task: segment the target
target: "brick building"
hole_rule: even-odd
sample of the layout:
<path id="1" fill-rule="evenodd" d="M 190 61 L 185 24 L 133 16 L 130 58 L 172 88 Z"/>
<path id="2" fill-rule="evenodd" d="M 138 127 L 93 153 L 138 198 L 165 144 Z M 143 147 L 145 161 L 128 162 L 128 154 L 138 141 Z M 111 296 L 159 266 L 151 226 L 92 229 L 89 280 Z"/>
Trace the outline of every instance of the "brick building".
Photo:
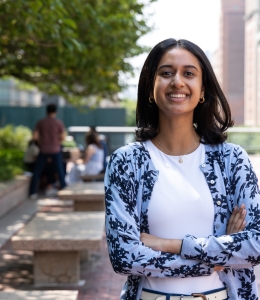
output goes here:
<path id="1" fill-rule="evenodd" d="M 240 125 L 244 124 L 244 31 L 244 24 L 245 4 L 244 0 L 221 0 L 220 27 L 220 38 L 219 49 L 214 53 L 213 66 L 220 84 L 224 91 L 230 104 L 233 118 L 235 122 L 235 125 Z"/>
<path id="2" fill-rule="evenodd" d="M 260 43 L 260 0 L 245 0 L 245 15 L 244 19 L 245 23 L 245 113 L 244 111 L 245 124 L 251 126 L 260 126 Z"/>

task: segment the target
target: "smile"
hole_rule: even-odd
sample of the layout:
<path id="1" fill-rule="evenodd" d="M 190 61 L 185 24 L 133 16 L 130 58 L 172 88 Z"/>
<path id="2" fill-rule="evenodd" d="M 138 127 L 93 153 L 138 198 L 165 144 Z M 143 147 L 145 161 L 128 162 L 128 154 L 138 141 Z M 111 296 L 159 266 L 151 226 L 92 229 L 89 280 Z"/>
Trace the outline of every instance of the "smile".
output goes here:
<path id="1" fill-rule="evenodd" d="M 171 98 L 185 98 L 186 96 L 186 94 L 169 94 L 167 95 Z"/>

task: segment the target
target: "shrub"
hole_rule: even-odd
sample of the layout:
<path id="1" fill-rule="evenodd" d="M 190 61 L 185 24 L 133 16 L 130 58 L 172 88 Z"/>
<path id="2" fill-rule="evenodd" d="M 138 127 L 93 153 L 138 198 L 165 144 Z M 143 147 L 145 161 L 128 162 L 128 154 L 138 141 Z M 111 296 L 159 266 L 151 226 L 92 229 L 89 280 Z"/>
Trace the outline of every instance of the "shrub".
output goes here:
<path id="1" fill-rule="evenodd" d="M 28 143 L 32 136 L 32 133 L 30 129 L 24 126 L 19 126 L 15 127 L 12 125 L 6 125 L 5 127 L 1 128 L 0 129 L 0 149 L 15 149 L 23 151 L 25 151 L 27 147 Z"/>
<path id="2" fill-rule="evenodd" d="M 23 161 L 24 153 L 28 145 L 28 143 L 31 138 L 32 134 L 30 129 L 24 126 L 19 126 L 15 127 L 12 125 L 7 125 L 0 129 L 0 181 L 10 180 L 16 175 L 23 173 L 24 165 Z"/>
<path id="3" fill-rule="evenodd" d="M 73 148 L 77 147 L 77 145 L 75 141 L 74 140 L 70 141 L 66 141 L 66 140 L 62 142 L 62 146 L 66 148 Z"/>
<path id="4" fill-rule="evenodd" d="M 23 171 L 23 160 L 24 152 L 18 149 L 0 149 L 0 181 L 4 181 L 12 179 L 16 175 L 21 174 Z"/>

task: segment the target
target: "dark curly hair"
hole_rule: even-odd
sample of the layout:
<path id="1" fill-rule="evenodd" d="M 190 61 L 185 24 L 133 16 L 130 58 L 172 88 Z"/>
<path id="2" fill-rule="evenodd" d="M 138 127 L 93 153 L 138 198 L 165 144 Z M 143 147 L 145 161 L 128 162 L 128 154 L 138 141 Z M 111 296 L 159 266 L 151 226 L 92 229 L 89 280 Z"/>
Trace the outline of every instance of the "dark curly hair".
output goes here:
<path id="1" fill-rule="evenodd" d="M 227 100 L 217 80 L 211 65 L 206 55 L 198 46 L 191 42 L 186 40 L 176 40 L 171 38 L 163 41 L 158 44 L 152 49 L 147 58 L 141 71 L 138 87 L 138 95 L 136 115 L 136 121 L 137 125 L 136 136 L 136 141 L 145 141 L 154 137 L 158 134 L 159 112 L 156 103 L 150 103 L 149 99 L 151 92 L 153 95 L 154 81 L 158 65 L 164 53 L 173 48 L 180 48 L 185 49 L 192 53 L 199 61 L 202 71 L 202 79 L 205 90 L 204 95 L 206 99 L 204 103 L 196 106 L 193 117 L 193 123 L 197 124 L 196 132 L 203 139 L 204 143 L 211 144 L 216 144 L 224 142 L 227 137 L 226 130 L 234 124 L 231 118 L 231 111 Z"/>

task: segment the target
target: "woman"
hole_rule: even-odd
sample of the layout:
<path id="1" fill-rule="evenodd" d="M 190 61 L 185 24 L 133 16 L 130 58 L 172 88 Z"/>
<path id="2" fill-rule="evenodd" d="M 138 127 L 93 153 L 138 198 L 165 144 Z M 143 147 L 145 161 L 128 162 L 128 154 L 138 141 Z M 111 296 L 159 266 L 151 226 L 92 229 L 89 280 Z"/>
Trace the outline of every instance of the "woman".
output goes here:
<path id="1" fill-rule="evenodd" d="M 98 134 L 94 131 L 90 131 L 86 136 L 86 144 L 87 146 L 85 151 L 83 160 L 78 160 L 77 162 L 72 168 L 67 177 L 67 182 L 69 183 L 73 183 L 81 181 L 81 176 L 86 175 L 95 175 L 100 173 L 103 169 L 104 151 L 99 140 Z"/>
<path id="2" fill-rule="evenodd" d="M 257 299 L 257 289 L 253 267 L 260 263 L 260 217 L 260 199 L 256 176 L 244 150 L 236 145 L 225 143 L 225 131 L 233 125 L 228 103 L 217 81 L 209 61 L 202 50 L 190 41 L 167 39 L 154 47 L 148 56 L 141 71 L 138 88 L 137 117 L 137 142 L 121 148 L 112 154 L 105 176 L 106 208 L 106 228 L 108 247 L 111 262 L 116 273 L 129 275 L 120 299 L 210 299 Z"/>

